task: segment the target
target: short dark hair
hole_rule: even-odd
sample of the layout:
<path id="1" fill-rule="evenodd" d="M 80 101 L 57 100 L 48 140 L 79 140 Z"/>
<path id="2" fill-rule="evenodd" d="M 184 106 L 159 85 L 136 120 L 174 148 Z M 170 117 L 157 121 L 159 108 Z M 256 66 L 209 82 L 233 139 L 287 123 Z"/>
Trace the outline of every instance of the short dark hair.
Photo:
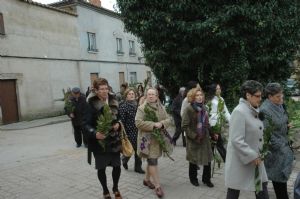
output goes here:
<path id="1" fill-rule="evenodd" d="M 266 98 L 270 95 L 272 96 L 277 94 L 283 91 L 283 90 L 280 84 L 276 82 L 272 83 L 268 83 L 264 90 L 264 95 Z"/>
<path id="2" fill-rule="evenodd" d="M 242 85 L 240 90 L 241 96 L 242 98 L 247 99 L 246 96 L 247 92 L 248 93 L 252 95 L 254 95 L 256 92 L 261 91 L 261 92 L 263 91 L 263 87 L 261 83 L 257 81 L 253 80 L 249 80 L 245 81 Z"/>
<path id="3" fill-rule="evenodd" d="M 186 97 L 188 92 L 192 89 L 197 87 L 198 82 L 193 80 L 191 81 L 190 81 L 186 84 L 186 88 L 183 96 Z"/>
<path id="4" fill-rule="evenodd" d="M 212 100 L 215 95 L 216 95 L 216 89 L 217 85 L 220 85 L 216 83 L 212 83 L 214 84 L 209 84 L 211 85 L 207 86 L 207 93 L 206 100 L 208 101 Z"/>
<path id="5" fill-rule="evenodd" d="M 93 88 L 97 90 L 98 90 L 99 86 L 101 85 L 105 85 L 109 86 L 108 81 L 104 78 L 98 78 L 94 80 L 93 83 Z"/>

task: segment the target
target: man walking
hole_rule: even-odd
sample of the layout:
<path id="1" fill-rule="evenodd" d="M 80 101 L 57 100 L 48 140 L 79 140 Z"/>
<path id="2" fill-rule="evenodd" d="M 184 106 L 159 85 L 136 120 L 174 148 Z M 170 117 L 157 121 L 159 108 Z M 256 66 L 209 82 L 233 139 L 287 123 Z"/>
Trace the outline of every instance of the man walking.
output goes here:
<path id="1" fill-rule="evenodd" d="M 71 118 L 73 129 L 74 127 L 74 136 L 77 147 L 80 147 L 82 144 L 82 139 L 85 146 L 86 148 L 87 146 L 87 140 L 85 135 L 83 131 L 82 125 L 82 121 L 84 110 L 84 109 L 86 106 L 86 100 L 85 96 L 81 93 L 79 88 L 78 87 L 74 87 L 71 92 L 71 94 L 69 98 L 72 108 L 71 110 L 65 107 L 66 114 Z"/>

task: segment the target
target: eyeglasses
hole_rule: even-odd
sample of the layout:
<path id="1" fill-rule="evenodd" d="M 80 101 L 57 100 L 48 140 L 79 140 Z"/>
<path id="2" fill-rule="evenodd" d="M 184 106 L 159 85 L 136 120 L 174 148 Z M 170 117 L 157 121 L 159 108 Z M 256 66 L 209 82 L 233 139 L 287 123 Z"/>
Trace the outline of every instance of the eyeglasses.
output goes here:
<path id="1" fill-rule="evenodd" d="M 260 95 L 256 94 L 257 95 L 254 94 L 250 96 L 255 96 L 257 98 L 262 98 L 262 97 L 261 93 Z"/>

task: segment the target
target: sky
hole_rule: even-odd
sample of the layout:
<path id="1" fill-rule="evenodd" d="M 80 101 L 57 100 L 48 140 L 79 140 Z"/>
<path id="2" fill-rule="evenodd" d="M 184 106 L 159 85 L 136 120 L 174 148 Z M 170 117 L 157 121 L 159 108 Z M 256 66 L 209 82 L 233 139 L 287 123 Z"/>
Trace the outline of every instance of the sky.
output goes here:
<path id="1" fill-rule="evenodd" d="M 101 0 L 101 3 L 102 7 L 106 8 L 107 9 L 113 10 L 113 5 L 116 4 L 116 0 Z M 32 0 L 34 1 L 45 4 L 56 2 L 61 0 Z"/>

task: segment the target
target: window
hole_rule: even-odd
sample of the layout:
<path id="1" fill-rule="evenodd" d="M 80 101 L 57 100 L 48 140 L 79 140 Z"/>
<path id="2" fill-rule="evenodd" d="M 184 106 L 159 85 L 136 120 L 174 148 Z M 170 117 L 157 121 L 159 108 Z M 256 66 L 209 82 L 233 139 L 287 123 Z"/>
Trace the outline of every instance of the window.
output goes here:
<path id="1" fill-rule="evenodd" d="M 4 22 L 3 15 L 4 14 L 0 13 L 0 35 L 5 35 Z"/>
<path id="2" fill-rule="evenodd" d="M 137 83 L 137 73 L 135 72 L 130 72 L 130 83 L 133 84 Z"/>
<path id="3" fill-rule="evenodd" d="M 116 38 L 117 46 L 117 53 L 120 54 L 125 54 L 123 53 L 122 44 L 122 39 L 120 38 Z"/>
<path id="4" fill-rule="evenodd" d="M 87 32 L 88 36 L 88 51 L 98 52 L 98 50 L 96 46 L 96 35 L 95 33 Z"/>
<path id="5" fill-rule="evenodd" d="M 98 78 L 99 77 L 98 73 L 90 73 L 90 77 L 91 85 L 93 85 L 94 80 Z"/>
<path id="6" fill-rule="evenodd" d="M 132 55 L 136 55 L 135 50 L 135 45 L 134 41 L 130 40 L 129 41 L 129 54 Z"/>

